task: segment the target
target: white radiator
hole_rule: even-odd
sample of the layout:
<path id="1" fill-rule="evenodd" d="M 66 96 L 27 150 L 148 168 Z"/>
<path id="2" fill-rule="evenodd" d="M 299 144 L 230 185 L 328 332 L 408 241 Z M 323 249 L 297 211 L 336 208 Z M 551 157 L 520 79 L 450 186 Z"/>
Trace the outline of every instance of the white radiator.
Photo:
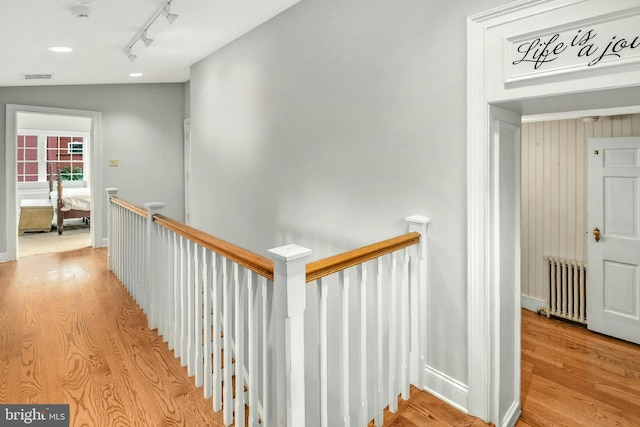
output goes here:
<path id="1" fill-rule="evenodd" d="M 586 263 L 578 261 L 562 259 L 553 257 L 544 257 L 547 264 L 547 275 L 549 294 L 547 312 L 547 317 L 554 316 L 585 324 L 586 324 Z"/>

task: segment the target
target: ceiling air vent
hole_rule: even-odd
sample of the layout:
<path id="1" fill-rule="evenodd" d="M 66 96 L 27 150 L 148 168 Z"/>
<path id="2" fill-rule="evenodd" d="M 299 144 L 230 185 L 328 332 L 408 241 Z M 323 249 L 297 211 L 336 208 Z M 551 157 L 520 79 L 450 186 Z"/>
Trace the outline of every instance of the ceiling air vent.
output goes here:
<path id="1" fill-rule="evenodd" d="M 33 74 L 22 74 L 22 78 L 25 80 L 49 80 L 53 78 L 53 74 L 35 74 L 31 73 Z"/>

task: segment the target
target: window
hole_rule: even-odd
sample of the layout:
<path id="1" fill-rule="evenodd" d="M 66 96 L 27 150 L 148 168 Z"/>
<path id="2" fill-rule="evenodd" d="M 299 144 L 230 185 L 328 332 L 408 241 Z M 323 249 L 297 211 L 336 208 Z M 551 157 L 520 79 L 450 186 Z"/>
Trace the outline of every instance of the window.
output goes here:
<path id="1" fill-rule="evenodd" d="M 71 142 L 66 146 L 68 147 L 67 152 L 68 150 L 68 154 L 83 154 L 83 142 Z"/>
<path id="2" fill-rule="evenodd" d="M 29 182 L 38 181 L 39 177 L 38 148 L 38 135 L 22 135 L 18 136 L 17 153 L 17 166 L 18 182 Z"/>
<path id="3" fill-rule="evenodd" d="M 84 176 L 83 171 L 84 166 L 83 153 L 83 137 L 78 137 L 47 136 L 47 148 L 46 152 L 47 172 L 51 174 L 53 179 L 57 179 L 56 174 L 57 168 L 59 167 L 62 180 L 82 180 Z"/>
<path id="4" fill-rule="evenodd" d="M 57 177 L 57 172 L 59 167 L 61 179 L 79 181 L 85 179 L 84 164 L 85 137 L 79 136 L 64 136 L 28 135 L 18 135 L 17 152 L 17 174 L 19 183 L 55 181 Z"/>

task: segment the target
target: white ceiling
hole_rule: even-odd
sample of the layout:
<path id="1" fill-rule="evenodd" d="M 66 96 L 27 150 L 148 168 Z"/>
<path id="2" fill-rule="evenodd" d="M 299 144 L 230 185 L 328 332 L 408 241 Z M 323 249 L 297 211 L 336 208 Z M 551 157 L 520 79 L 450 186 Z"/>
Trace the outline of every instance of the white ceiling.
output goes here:
<path id="1" fill-rule="evenodd" d="M 190 79 L 190 66 L 215 51 L 265 22 L 300 0 L 171 0 L 171 11 L 179 16 L 171 26 L 161 14 L 150 27 L 147 35 L 155 40 L 148 48 L 140 41 L 134 45 L 133 52 L 138 58 L 132 61 L 122 52 L 148 24 L 168 0 L 0 0 L 0 86 L 175 82 L 184 82 Z M 72 6 L 92 5 L 89 18 L 77 18 L 71 11 Z M 51 80 L 24 80 L 22 74 L 54 74 Z M 49 52 L 48 47 L 59 45 L 73 47 L 73 52 L 64 54 Z M 141 72 L 145 76 L 137 78 L 128 77 L 131 72 Z"/>

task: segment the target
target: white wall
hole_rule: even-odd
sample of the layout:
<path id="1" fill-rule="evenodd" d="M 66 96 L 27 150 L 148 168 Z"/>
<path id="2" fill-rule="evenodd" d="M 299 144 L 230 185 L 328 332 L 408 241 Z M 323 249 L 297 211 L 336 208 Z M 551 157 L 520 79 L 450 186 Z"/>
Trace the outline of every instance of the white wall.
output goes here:
<path id="1" fill-rule="evenodd" d="M 292 242 L 312 248 L 315 259 L 405 232 L 404 217 L 413 213 L 431 217 L 429 265 L 432 300 L 429 307 L 430 341 L 429 366 L 464 385 L 467 378 L 466 209 L 466 130 L 464 125 L 466 106 L 466 16 L 508 1 L 434 1 L 308 0 L 295 6 L 254 31 L 192 67 L 191 102 L 194 200 L 201 200 L 202 209 L 193 212 L 193 225 L 264 255 L 266 249 Z"/>
<path id="2" fill-rule="evenodd" d="M 640 136 L 640 114 L 603 117 L 595 123 L 584 122 L 580 119 L 523 123 L 522 146 L 522 295 L 546 302 L 548 294 L 545 278 L 546 268 L 542 257 L 551 256 L 587 262 L 587 244 L 590 234 L 587 225 L 587 157 L 588 138 L 600 137 Z"/>
<path id="3" fill-rule="evenodd" d="M 184 84 L 134 84 L 128 85 L 12 87 L 0 87 L 0 104 L 4 112 L 7 103 L 25 105 L 41 106 L 98 111 L 102 113 L 102 154 L 103 164 L 96 173 L 102 173 L 104 187 L 118 187 L 122 197 L 136 204 L 158 200 L 166 203 L 166 214 L 178 220 L 183 220 L 183 207 L 182 152 L 183 148 L 182 131 L 184 115 Z M 0 253 L 6 251 L 6 208 L 0 208 Z M 5 207 L 5 176 L 3 172 L 0 176 L 0 199 Z M 120 168 L 108 168 L 108 159 L 114 157 L 120 158 Z M 0 163 L 4 170 L 5 160 L 4 137 L 0 154 Z M 5 119 L 0 121 L 0 135 L 5 135 Z M 106 205 L 102 216 L 106 220 Z M 106 222 L 102 229 L 106 232 Z"/>

